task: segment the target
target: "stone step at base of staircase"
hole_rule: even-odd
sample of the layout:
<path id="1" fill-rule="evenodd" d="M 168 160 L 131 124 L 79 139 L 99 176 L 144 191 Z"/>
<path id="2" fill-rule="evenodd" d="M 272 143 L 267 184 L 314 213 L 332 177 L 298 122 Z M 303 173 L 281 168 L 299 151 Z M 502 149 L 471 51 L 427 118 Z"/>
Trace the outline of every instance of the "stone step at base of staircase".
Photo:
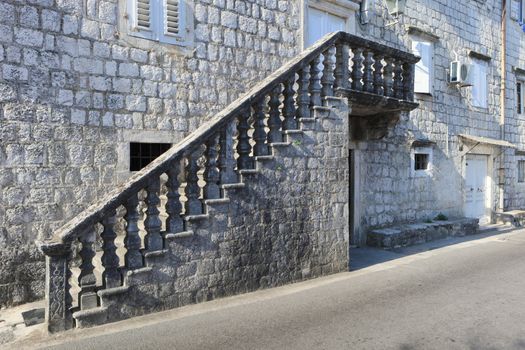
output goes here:
<path id="1" fill-rule="evenodd" d="M 98 307 L 86 310 L 81 310 L 73 313 L 73 318 L 75 319 L 77 328 L 83 328 L 90 327 L 107 323 L 108 315 L 108 307 Z"/>
<path id="2" fill-rule="evenodd" d="M 129 286 L 119 286 L 121 287 L 117 287 L 99 290 L 97 293 L 100 298 L 101 307 L 108 307 L 112 305 L 115 299 L 120 297 L 128 292 L 129 288 Z"/>
<path id="3" fill-rule="evenodd" d="M 367 237 L 367 245 L 380 248 L 391 249 L 419 244 L 451 236 L 461 236 L 470 235 L 478 233 L 479 223 L 479 219 L 467 218 L 443 221 L 437 221 L 430 223 L 419 223 L 400 225 L 386 228 L 374 229 L 368 232 Z"/>

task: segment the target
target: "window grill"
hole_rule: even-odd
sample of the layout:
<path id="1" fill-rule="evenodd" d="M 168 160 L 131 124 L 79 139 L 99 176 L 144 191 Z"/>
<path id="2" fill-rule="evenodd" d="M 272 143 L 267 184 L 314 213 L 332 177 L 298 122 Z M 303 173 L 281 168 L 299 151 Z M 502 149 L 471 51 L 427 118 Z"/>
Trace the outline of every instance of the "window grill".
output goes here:
<path id="1" fill-rule="evenodd" d="M 168 143 L 147 143 L 131 142 L 130 145 L 130 171 L 138 171 L 146 166 L 163 153 L 167 151 L 172 145 Z"/>

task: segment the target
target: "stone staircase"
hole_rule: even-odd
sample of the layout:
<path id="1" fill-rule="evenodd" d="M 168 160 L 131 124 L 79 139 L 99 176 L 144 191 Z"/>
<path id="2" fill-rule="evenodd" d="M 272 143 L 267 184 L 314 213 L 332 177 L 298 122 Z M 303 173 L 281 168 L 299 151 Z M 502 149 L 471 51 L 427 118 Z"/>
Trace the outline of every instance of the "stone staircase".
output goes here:
<path id="1" fill-rule="evenodd" d="M 89 207 L 53 234 L 51 240 L 38 243 L 46 256 L 46 322 L 50 332 L 95 325 L 220 297 L 288 283 L 348 269 L 348 170 L 349 100 L 355 106 L 359 100 L 380 112 L 379 106 L 384 106 L 389 112 L 410 110 L 417 106 L 413 101 L 413 83 L 414 65 L 418 58 L 410 54 L 342 32 L 329 34 L 289 62 L 120 186 Z"/>

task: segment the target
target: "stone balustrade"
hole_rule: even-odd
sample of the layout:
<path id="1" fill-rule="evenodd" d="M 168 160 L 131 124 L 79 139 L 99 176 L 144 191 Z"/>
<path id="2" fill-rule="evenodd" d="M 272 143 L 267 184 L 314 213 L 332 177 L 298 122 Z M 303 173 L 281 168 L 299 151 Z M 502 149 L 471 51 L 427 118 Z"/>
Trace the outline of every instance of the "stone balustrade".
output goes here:
<path id="1" fill-rule="evenodd" d="M 328 35 L 285 65 L 143 169 L 132 176 L 128 181 L 88 208 L 56 232 L 50 240 L 40 243 L 41 250 L 47 255 L 46 316 L 49 331 L 54 332 L 74 327 L 73 312 L 95 308 L 100 304 L 98 291 L 123 286 L 125 272 L 144 268 L 144 257 L 164 249 L 166 236 L 185 232 L 187 218 L 203 215 L 204 201 L 222 198 L 221 186 L 238 182 L 239 172 L 254 168 L 254 157 L 268 156 L 270 145 L 283 143 L 283 133 L 297 130 L 301 122 L 310 118 L 313 107 L 322 105 L 325 98 L 336 95 L 349 96 L 355 93 L 377 97 L 412 106 L 414 65 L 418 58 L 410 54 L 342 32 Z M 102 284 L 97 282 L 93 260 L 98 242 L 102 242 Z M 76 281 L 72 281 L 72 247 L 79 248 L 80 272 Z M 125 253 L 122 262 L 116 250 L 117 234 L 123 234 Z M 125 212 L 123 233 L 118 233 L 116 212 Z M 166 179 L 166 200 L 164 205 L 159 198 L 161 190 L 161 177 Z M 72 297 L 71 281 L 77 284 L 78 296 Z M 138 210 L 141 201 L 145 209 L 143 218 Z M 139 224 L 144 226 L 145 235 L 140 235 Z M 146 192 L 145 200 L 139 193 Z M 160 212 L 166 213 L 166 218 L 161 217 Z M 185 198 L 181 201 L 181 192 Z"/>

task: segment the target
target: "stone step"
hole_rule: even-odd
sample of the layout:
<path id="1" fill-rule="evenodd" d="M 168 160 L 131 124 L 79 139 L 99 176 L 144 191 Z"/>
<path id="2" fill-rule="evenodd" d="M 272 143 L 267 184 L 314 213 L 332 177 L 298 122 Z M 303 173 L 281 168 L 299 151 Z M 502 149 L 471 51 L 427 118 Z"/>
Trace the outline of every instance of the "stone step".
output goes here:
<path id="1" fill-rule="evenodd" d="M 325 96 L 327 97 L 324 97 L 322 102 L 324 106 L 332 108 L 337 108 L 341 107 L 342 104 L 346 103 L 346 99 L 343 97 L 329 96 Z"/>
<path id="2" fill-rule="evenodd" d="M 144 252 L 143 256 L 144 256 L 145 265 L 148 267 L 152 267 L 157 265 L 161 265 L 164 261 L 165 260 L 164 258 L 168 251 L 165 249 L 161 249 L 163 250 L 160 250 Z"/>
<path id="3" fill-rule="evenodd" d="M 239 181 L 244 183 L 247 178 L 251 178 L 258 175 L 260 173 L 259 170 L 255 169 L 241 169 L 243 170 L 239 170 L 240 179 L 241 180 Z"/>
<path id="4" fill-rule="evenodd" d="M 132 287 L 132 286 L 144 284 L 148 282 L 149 276 L 152 270 L 153 270 L 152 267 L 143 267 L 141 268 L 127 271 L 125 275 L 124 276 L 124 281 L 123 285 Z"/>
<path id="5" fill-rule="evenodd" d="M 298 144 L 302 144 L 303 140 L 304 132 L 301 130 L 288 130 L 284 131 L 284 138 L 286 142 L 297 145 Z"/>
<path id="6" fill-rule="evenodd" d="M 312 109 L 312 118 L 316 119 L 317 120 L 321 119 L 321 120 L 329 116 L 332 110 L 332 108 L 331 107 L 323 106 L 314 106 Z"/>
<path id="7" fill-rule="evenodd" d="M 312 117 L 310 118 L 300 118 L 299 123 L 300 121 L 300 126 L 301 130 L 306 131 L 310 131 L 315 129 L 315 124 L 317 120 L 316 118 Z"/>
<path id="8" fill-rule="evenodd" d="M 221 193 L 221 197 L 225 198 L 229 198 L 227 193 L 236 193 L 245 188 L 245 184 L 241 182 L 237 183 L 226 184 L 220 185 Z"/>
<path id="9" fill-rule="evenodd" d="M 88 310 L 81 310 L 73 313 L 72 315 L 76 322 L 76 328 L 83 328 L 90 327 L 103 324 L 108 322 L 108 308 L 100 306 L 100 307 L 93 308 Z"/>
<path id="10" fill-rule="evenodd" d="M 194 236 L 194 231 L 188 230 L 190 231 L 185 231 L 174 233 L 169 233 L 165 235 L 165 240 L 170 241 L 175 241 L 177 240 L 190 238 Z"/>
<path id="11" fill-rule="evenodd" d="M 100 299 L 101 307 L 106 307 L 108 308 L 118 302 L 118 298 L 120 298 L 127 293 L 130 287 L 128 286 L 119 286 L 121 287 L 117 287 L 100 290 L 97 293 Z"/>
<path id="12" fill-rule="evenodd" d="M 478 233 L 478 219 L 467 218 L 444 221 L 437 221 L 430 223 L 426 223 L 406 224 L 388 228 L 374 229 L 368 232 L 367 237 L 367 245 L 380 248 L 391 249 L 419 244 L 451 236 L 461 236 L 470 235 Z"/>
<path id="13" fill-rule="evenodd" d="M 275 143 L 271 143 L 269 144 L 271 151 L 271 152 L 274 157 L 279 159 L 283 157 L 287 157 L 289 152 L 289 146 L 293 144 L 290 142 L 277 142 Z"/>
<path id="14" fill-rule="evenodd" d="M 216 215 L 228 213 L 230 204 L 230 199 L 228 198 L 221 198 L 217 199 L 211 199 L 205 200 L 205 214 L 207 214 L 211 216 L 212 217 Z"/>
<path id="15" fill-rule="evenodd" d="M 525 210 L 511 210 L 513 211 L 501 212 L 497 212 L 493 213 L 493 218 L 496 223 L 507 224 L 511 225 L 514 227 L 525 227 Z"/>
<path id="16" fill-rule="evenodd" d="M 185 216 L 183 219 L 184 221 L 184 227 L 185 231 L 192 231 L 196 232 L 198 229 L 203 228 L 208 226 L 209 224 L 210 215 L 205 213 L 204 214 L 192 215 Z"/>
<path id="17" fill-rule="evenodd" d="M 256 156 L 253 158 L 257 161 L 264 162 L 271 161 L 272 161 L 276 158 L 272 155 L 265 155 L 263 156 Z"/>
<path id="18" fill-rule="evenodd" d="M 479 233 L 490 233 L 488 232 L 495 233 L 503 233 L 511 231 L 515 229 L 515 227 L 509 224 L 504 224 L 501 223 L 497 224 L 488 224 L 480 225 L 479 228 Z"/>

